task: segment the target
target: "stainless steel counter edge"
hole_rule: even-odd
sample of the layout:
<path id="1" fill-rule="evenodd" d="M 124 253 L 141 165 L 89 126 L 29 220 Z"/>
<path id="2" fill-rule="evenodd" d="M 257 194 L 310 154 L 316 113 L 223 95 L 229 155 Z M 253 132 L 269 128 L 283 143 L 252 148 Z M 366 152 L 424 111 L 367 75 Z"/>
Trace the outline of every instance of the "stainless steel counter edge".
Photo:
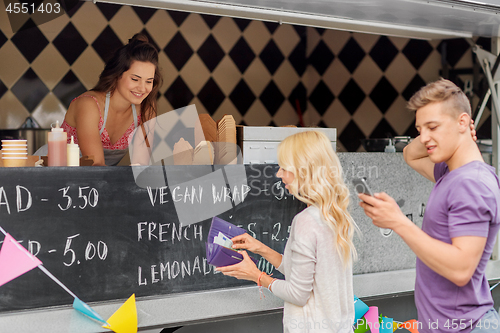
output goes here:
<path id="1" fill-rule="evenodd" d="M 263 288 L 264 297 L 260 298 L 259 289 L 255 286 L 223 289 L 152 297 L 138 298 L 136 304 L 139 330 L 178 326 L 199 323 L 249 316 L 280 311 L 284 302 Z M 69 306 L 5 313 L 0 315 L 0 327 L 7 332 L 15 331 L 28 333 L 49 331 L 53 333 L 86 333 L 111 332 L 101 327 L 98 323 L 82 315 Z M 354 275 L 354 293 L 361 298 L 377 298 L 392 297 L 413 292 L 414 288 L 415 274 L 415 269 L 404 270 Z M 125 300 L 89 304 L 104 318 L 108 318 L 122 305 Z M 490 281 L 500 280 L 500 260 L 488 262 L 487 276 Z"/>

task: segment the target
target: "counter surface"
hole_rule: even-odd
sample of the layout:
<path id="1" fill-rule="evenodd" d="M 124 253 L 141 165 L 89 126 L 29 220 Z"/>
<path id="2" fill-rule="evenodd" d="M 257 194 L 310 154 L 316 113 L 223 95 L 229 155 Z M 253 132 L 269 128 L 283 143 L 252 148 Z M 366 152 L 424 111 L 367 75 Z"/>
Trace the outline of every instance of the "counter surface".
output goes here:
<path id="1" fill-rule="evenodd" d="M 420 226 L 424 207 L 433 184 L 409 168 L 404 162 L 401 154 L 367 153 L 338 153 L 344 172 L 344 178 L 351 192 L 351 214 L 361 229 L 362 237 L 354 241 L 359 253 L 359 260 L 354 266 L 354 294 L 363 299 L 386 298 L 413 292 L 415 277 L 415 256 L 397 235 L 382 235 L 379 228 L 374 227 L 358 205 L 351 183 L 351 178 L 367 176 L 373 191 L 384 191 L 395 198 L 404 213 Z M 187 289 L 181 292 L 150 296 L 137 296 L 138 325 L 142 330 L 207 322 L 282 311 L 283 302 L 264 289 L 265 298 L 260 299 L 258 287 L 245 285 L 227 285 L 221 282 L 220 288 L 201 291 Z M 88 333 L 109 331 L 72 309 L 70 305 L 47 308 L 5 312 L 0 313 L 0 327 L 8 331 L 35 332 L 39 331 Z M 113 299 L 108 301 L 88 302 L 103 318 L 109 318 L 123 303 L 126 299 Z M 489 261 L 487 272 L 488 279 L 493 282 L 500 279 L 500 261 Z M 129 172 L 125 166 L 112 173 Z M 9 182 L 5 180 L 0 186 Z"/>
<path id="2" fill-rule="evenodd" d="M 257 315 L 263 313 L 282 312 L 283 301 L 270 293 L 267 289 L 263 289 L 264 297 L 260 300 L 258 287 L 252 286 L 172 295 L 163 297 L 146 297 L 137 299 L 138 324 L 140 330 L 178 326 Z M 98 323 L 87 318 L 68 306 L 63 307 L 56 307 L 49 309 L 0 314 L 0 327 L 8 332 L 17 332 L 86 333 L 109 332 L 109 330 L 101 328 Z M 354 275 L 354 291 L 357 296 L 364 300 L 368 299 L 394 297 L 403 294 L 412 293 L 414 289 L 415 273 L 414 269 L 406 270 Z M 124 300 L 89 305 L 106 319 L 117 310 Z M 500 260 L 488 262 L 487 275 L 491 283 L 500 280 Z"/>

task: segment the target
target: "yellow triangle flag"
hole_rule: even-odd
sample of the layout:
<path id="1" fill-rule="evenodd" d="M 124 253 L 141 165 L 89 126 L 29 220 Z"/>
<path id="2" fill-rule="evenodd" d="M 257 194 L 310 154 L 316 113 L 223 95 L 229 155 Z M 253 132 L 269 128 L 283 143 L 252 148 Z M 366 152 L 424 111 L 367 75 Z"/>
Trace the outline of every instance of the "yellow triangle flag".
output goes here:
<path id="1" fill-rule="evenodd" d="M 107 324 L 101 327 L 109 329 L 117 333 L 137 333 L 138 329 L 137 313 L 135 299 L 135 294 L 132 294 L 128 300 L 107 320 Z"/>

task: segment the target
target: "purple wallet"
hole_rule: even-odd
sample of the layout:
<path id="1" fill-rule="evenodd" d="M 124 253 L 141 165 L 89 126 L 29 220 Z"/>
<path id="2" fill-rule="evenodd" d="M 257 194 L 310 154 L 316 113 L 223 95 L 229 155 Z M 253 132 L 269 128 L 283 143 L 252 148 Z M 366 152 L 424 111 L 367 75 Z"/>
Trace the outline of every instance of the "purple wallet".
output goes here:
<path id="1" fill-rule="evenodd" d="M 214 239 L 220 232 L 230 238 L 246 233 L 245 230 L 217 217 L 214 217 L 210 228 L 206 245 L 206 255 L 208 263 L 214 266 L 219 267 L 227 266 L 239 263 L 243 260 L 243 255 L 236 251 L 222 246 L 218 244 L 213 243 Z M 250 257 L 257 266 L 258 261 L 254 258 Z"/>

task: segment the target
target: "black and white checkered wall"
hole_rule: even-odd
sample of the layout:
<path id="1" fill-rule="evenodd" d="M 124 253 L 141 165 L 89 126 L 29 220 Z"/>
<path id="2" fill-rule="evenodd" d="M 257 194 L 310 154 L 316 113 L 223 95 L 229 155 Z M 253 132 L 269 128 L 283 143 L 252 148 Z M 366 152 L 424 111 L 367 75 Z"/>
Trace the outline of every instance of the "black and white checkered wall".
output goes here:
<path id="1" fill-rule="evenodd" d="M 443 42 L 446 42 L 446 63 L 452 70 L 472 68 L 473 59 L 469 44 L 465 40 L 427 41 L 354 33 L 224 17 L 87 2 L 80 2 L 71 12 L 38 27 L 30 20 L 25 24 L 32 27 L 13 34 L 5 10 L 0 11 L 0 128 L 18 128 L 30 115 L 44 127 L 57 120 L 61 121 L 72 99 L 94 86 L 108 56 L 137 32 L 145 32 L 160 51 L 160 63 L 164 80 L 159 99 L 159 113 L 195 103 L 198 112 L 208 112 L 216 121 L 226 114 L 233 115 L 237 124 L 267 126 L 300 125 L 338 128 L 338 151 L 363 151 L 359 139 L 382 137 L 389 135 L 414 135 L 414 115 L 405 109 L 406 100 L 424 84 L 439 78 L 442 65 Z M 470 74 L 466 70 L 458 73 L 462 83 Z M 481 39 L 477 42 L 489 47 L 489 40 Z"/>

